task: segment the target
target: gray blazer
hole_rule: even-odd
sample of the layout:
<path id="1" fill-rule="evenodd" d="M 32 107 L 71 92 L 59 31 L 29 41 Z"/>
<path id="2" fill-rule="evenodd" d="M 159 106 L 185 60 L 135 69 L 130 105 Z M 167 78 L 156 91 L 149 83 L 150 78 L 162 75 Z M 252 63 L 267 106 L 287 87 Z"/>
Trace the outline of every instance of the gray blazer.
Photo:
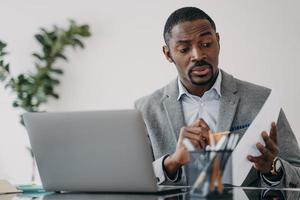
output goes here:
<path id="1" fill-rule="evenodd" d="M 174 153 L 176 147 L 177 141 L 181 127 L 185 126 L 183 110 L 181 103 L 177 101 L 178 93 L 178 84 L 176 79 L 164 87 L 147 96 L 140 99 L 135 102 L 135 107 L 141 111 L 147 128 L 153 152 L 154 161 L 153 164 L 156 175 L 160 184 L 186 184 L 186 174 L 184 170 L 180 170 L 183 172 L 179 181 L 175 183 L 168 179 L 165 174 L 162 165 L 163 160 L 166 155 Z M 217 126 L 217 130 L 230 130 L 230 128 L 246 124 L 250 124 L 256 116 L 270 93 L 270 89 L 239 80 L 221 70 L 222 75 L 220 107 L 219 118 Z M 279 156 L 283 164 L 284 172 L 284 176 L 281 182 L 280 186 L 285 187 L 300 187 L 300 153 L 299 146 L 282 109 L 277 122 L 278 130 L 278 140 L 280 152 Z M 253 167 L 242 185 L 256 186 L 263 184 L 258 173 Z M 240 133 L 244 133 L 247 129 L 243 129 Z"/>

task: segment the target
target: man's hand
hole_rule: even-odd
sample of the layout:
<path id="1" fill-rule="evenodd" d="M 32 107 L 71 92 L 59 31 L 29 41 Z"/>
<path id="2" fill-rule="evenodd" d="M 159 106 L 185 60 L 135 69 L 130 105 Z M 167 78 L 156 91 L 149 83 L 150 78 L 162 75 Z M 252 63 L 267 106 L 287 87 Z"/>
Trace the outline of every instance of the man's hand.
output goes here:
<path id="1" fill-rule="evenodd" d="M 261 135 L 266 145 L 265 146 L 260 143 L 255 144 L 257 148 L 261 153 L 262 155 L 256 157 L 254 156 L 249 155 L 247 156 L 248 160 L 254 163 L 254 168 L 262 173 L 269 173 L 272 167 L 272 163 L 274 158 L 278 156 L 279 150 L 277 143 L 277 128 L 275 123 L 274 121 L 271 125 L 270 137 L 264 130 Z"/>
<path id="2" fill-rule="evenodd" d="M 187 127 L 182 127 L 180 131 L 179 138 L 177 144 L 175 153 L 174 153 L 165 159 L 163 163 L 169 177 L 174 177 L 178 169 L 183 165 L 187 164 L 190 160 L 190 156 L 188 151 L 186 147 L 183 143 L 183 139 L 185 138 L 189 139 L 196 149 L 202 149 L 206 147 L 209 143 L 209 128 L 205 121 L 202 119 L 198 119 L 189 126 Z"/>

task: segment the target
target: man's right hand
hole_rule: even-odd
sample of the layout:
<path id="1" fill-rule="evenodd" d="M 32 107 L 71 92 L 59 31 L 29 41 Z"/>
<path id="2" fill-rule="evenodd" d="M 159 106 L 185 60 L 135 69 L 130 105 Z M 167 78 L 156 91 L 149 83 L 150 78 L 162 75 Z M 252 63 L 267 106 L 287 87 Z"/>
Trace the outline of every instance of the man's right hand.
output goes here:
<path id="1" fill-rule="evenodd" d="M 177 143 L 176 150 L 173 154 L 169 156 L 165 159 L 163 164 L 167 174 L 169 178 L 174 178 L 176 174 L 178 169 L 182 166 L 186 164 L 190 161 L 190 155 L 188 150 L 184 144 L 183 143 L 183 139 L 186 138 L 190 140 L 190 141 L 197 150 L 204 149 L 207 145 L 211 144 L 209 142 L 209 128 L 205 121 L 202 119 L 198 119 L 189 126 L 187 127 L 182 127 L 180 131 L 179 138 Z"/>

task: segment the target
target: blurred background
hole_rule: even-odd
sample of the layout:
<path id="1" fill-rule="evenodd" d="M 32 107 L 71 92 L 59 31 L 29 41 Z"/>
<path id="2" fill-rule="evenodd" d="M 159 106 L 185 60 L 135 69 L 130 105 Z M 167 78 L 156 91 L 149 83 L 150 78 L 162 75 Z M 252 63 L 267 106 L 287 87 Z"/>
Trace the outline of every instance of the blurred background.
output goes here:
<path id="1" fill-rule="evenodd" d="M 268 87 L 280 91 L 282 105 L 299 142 L 300 138 L 300 124 L 297 116 L 300 111 L 300 90 L 298 84 L 298 77 L 300 73 L 300 61 L 299 57 L 300 47 L 300 17 L 299 13 L 300 1 L 296 0 L 242 0 L 221 1 L 217 0 L 176 0 L 152 1 L 130 0 L 124 1 L 118 0 L 50 0 L 29 0 L 25 1 L 9 0 L 0 0 L 0 39 L 8 44 L 6 50 L 10 53 L 5 59 L 10 63 L 11 71 L 14 75 L 25 72 L 34 68 L 32 53 L 40 48 L 33 37 L 41 27 L 50 28 L 54 25 L 68 26 L 68 19 L 73 19 L 78 23 L 85 23 L 90 25 L 92 36 L 84 41 L 86 48 L 66 51 L 69 63 L 62 62 L 58 64 L 65 72 L 61 79 L 61 85 L 56 90 L 60 95 L 59 101 L 51 100 L 44 108 L 50 111 L 100 110 L 133 108 L 133 103 L 135 99 L 148 94 L 163 86 L 176 77 L 177 73 L 175 67 L 166 60 L 162 53 L 164 23 L 171 12 L 178 8 L 186 6 L 196 6 L 208 13 L 214 20 L 221 38 L 221 49 L 219 67 L 238 78 Z M 25 147 L 29 145 L 26 132 L 19 122 L 19 111 L 11 106 L 14 96 L 4 89 L 3 83 L 0 87 L 0 179 L 6 179 L 16 184 L 29 183 L 31 174 L 31 161 L 29 153 Z"/>

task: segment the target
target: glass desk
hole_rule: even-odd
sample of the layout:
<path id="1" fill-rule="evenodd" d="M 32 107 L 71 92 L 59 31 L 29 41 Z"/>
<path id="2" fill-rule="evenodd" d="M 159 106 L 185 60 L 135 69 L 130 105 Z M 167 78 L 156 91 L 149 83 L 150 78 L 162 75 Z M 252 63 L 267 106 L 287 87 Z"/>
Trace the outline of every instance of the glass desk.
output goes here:
<path id="1" fill-rule="evenodd" d="M 202 199 L 196 196 L 191 196 L 187 191 L 186 193 L 172 194 L 159 195 L 141 194 L 132 194 L 118 193 L 120 194 L 112 193 L 66 193 L 62 194 L 54 193 L 28 193 L 18 194 L 4 195 L 0 195 L 0 200 L 135 200 L 139 199 L 148 200 L 189 200 Z M 261 199 L 266 200 L 279 200 L 283 199 L 294 200 L 300 200 L 300 189 L 269 189 L 257 188 L 237 187 L 229 188 L 229 187 L 225 189 L 227 193 L 221 196 L 210 197 L 204 198 L 207 199 L 244 200 L 257 200 Z"/>

